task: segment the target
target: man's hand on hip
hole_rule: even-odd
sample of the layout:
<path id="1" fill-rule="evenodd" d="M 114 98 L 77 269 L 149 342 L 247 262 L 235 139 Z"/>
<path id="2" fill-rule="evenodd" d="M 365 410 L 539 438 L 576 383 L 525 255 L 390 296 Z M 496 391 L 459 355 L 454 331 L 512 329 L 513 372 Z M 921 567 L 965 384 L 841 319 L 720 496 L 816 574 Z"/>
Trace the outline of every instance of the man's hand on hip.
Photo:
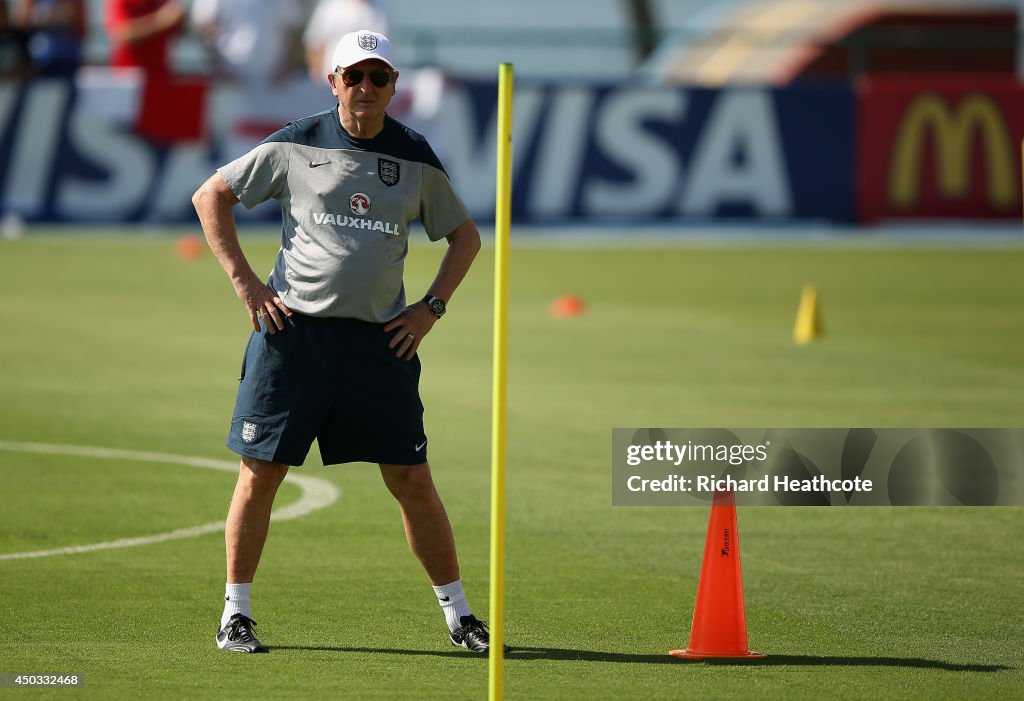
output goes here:
<path id="1" fill-rule="evenodd" d="M 389 348 L 396 350 L 396 356 L 401 357 L 408 361 L 413 358 L 423 338 L 432 328 L 437 319 L 424 301 L 419 301 L 407 307 L 397 317 L 386 324 L 383 329 L 386 332 L 396 332 L 389 343 Z"/>
<path id="2" fill-rule="evenodd" d="M 236 283 L 236 291 L 246 308 L 255 331 L 261 331 L 260 318 L 266 318 L 266 330 L 271 335 L 284 330 L 284 316 L 291 316 L 292 312 L 269 287 L 254 276 L 251 280 Z"/>

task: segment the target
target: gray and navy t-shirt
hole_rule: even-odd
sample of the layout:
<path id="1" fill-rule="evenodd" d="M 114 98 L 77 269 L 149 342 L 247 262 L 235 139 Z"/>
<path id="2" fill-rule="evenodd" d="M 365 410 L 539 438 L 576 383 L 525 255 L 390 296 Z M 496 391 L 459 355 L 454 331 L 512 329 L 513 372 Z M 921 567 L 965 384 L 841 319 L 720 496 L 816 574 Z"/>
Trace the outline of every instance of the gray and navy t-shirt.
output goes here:
<path id="1" fill-rule="evenodd" d="M 307 315 L 355 318 L 373 322 L 389 321 L 405 309 L 403 271 L 411 222 L 419 218 L 430 239 L 436 241 L 448 235 L 469 218 L 467 210 L 454 191 L 443 168 L 424 137 L 387 116 L 381 133 L 371 139 L 355 139 L 342 128 L 337 107 L 329 111 L 291 122 L 243 156 L 217 170 L 247 209 L 273 198 L 280 201 L 282 209 L 282 245 L 268 283 L 289 308 Z"/>

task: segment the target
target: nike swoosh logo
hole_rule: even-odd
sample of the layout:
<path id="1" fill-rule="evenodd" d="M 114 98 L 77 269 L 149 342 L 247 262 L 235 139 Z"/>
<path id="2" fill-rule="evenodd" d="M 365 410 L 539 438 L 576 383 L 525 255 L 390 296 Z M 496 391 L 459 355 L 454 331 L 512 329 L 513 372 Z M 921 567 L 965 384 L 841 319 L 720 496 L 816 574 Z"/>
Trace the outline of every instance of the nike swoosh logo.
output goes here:
<path id="1" fill-rule="evenodd" d="M 330 161 L 319 163 L 315 163 L 311 160 L 308 165 L 309 165 L 309 168 L 315 168 L 320 167 L 326 165 L 330 163 Z"/>
<path id="2" fill-rule="evenodd" d="M 443 596 L 439 597 L 440 602 L 441 601 L 446 602 L 450 601 L 450 597 L 446 596 Z"/>
<path id="3" fill-rule="evenodd" d="M 415 446 L 414 450 L 418 452 L 419 451 L 427 444 L 427 440 L 425 440 L 420 444 L 416 446 Z"/>

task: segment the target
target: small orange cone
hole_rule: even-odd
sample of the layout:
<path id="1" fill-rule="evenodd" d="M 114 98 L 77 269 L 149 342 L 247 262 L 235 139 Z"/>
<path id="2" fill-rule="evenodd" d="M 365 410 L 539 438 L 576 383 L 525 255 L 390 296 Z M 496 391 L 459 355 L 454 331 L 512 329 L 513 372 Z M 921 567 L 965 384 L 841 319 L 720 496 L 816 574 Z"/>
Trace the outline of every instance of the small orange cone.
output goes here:
<path id="1" fill-rule="evenodd" d="M 203 254 L 205 250 L 205 244 L 203 240 L 199 235 L 193 234 L 187 234 L 178 238 L 175 244 L 175 251 L 178 258 L 185 260 L 192 260 L 200 258 Z"/>
<path id="2" fill-rule="evenodd" d="M 550 313 L 553 318 L 567 318 L 582 315 L 586 307 L 584 300 L 579 297 L 572 295 L 564 295 L 554 300 L 551 306 Z"/>
<path id="3" fill-rule="evenodd" d="M 718 658 L 761 658 L 767 655 L 749 650 L 744 605 L 738 528 L 734 492 L 715 492 L 711 511 L 692 623 L 689 644 L 685 650 L 671 650 L 669 655 L 689 659 Z"/>

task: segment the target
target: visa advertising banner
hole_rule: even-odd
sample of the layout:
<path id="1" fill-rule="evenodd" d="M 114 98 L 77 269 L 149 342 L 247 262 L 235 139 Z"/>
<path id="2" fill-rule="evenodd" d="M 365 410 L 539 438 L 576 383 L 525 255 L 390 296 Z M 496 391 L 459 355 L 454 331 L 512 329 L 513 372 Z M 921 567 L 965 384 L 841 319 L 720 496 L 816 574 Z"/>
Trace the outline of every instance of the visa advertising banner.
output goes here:
<path id="1" fill-rule="evenodd" d="M 606 221 L 639 222 L 728 219 L 781 221 L 810 219 L 846 222 L 854 219 L 855 98 L 846 85 L 782 88 L 693 89 L 625 83 L 606 85 L 524 83 L 516 85 L 513 145 L 513 218 L 519 222 Z M 254 96 L 229 87 L 212 86 L 204 92 L 193 85 L 163 109 L 140 84 L 93 71 L 73 82 L 48 80 L 0 84 L 0 210 L 34 222 L 181 223 L 194 221 L 190 195 L 220 165 L 236 157 L 289 120 L 331 108 L 332 97 L 324 85 L 289 86 L 287 94 Z M 403 74 L 391 114 L 427 136 L 473 215 L 485 224 L 493 216 L 495 163 L 496 85 Z M 279 213 L 271 203 L 239 217 L 273 221 Z"/>
<path id="2" fill-rule="evenodd" d="M 650 87 L 640 85 L 582 86 L 517 84 L 513 114 L 513 218 L 522 221 L 579 220 L 641 221 L 691 219 L 821 219 L 845 221 L 853 218 L 853 93 L 845 84 L 781 89 L 756 88 L 714 89 Z M 472 211 L 490 214 L 494 201 L 496 85 L 471 83 L 446 103 L 442 148 L 450 174 Z"/>

